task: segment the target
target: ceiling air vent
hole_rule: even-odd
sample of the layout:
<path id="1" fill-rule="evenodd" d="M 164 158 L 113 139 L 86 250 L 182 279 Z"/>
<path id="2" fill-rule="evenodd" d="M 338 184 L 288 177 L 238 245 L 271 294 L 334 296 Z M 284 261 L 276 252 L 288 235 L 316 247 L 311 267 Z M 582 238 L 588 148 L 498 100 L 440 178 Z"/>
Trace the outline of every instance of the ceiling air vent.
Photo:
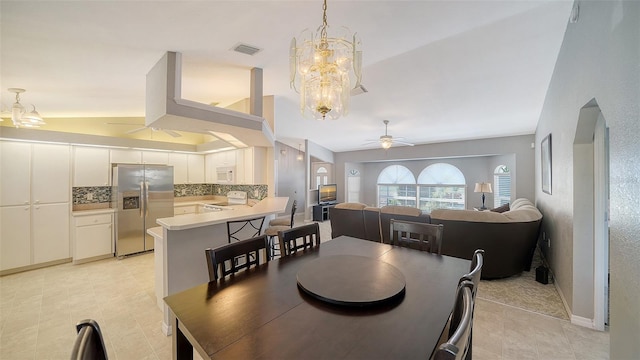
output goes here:
<path id="1" fill-rule="evenodd" d="M 235 45 L 232 49 L 234 51 L 245 54 L 249 55 L 253 55 L 262 50 L 262 49 L 252 46 L 245 44 L 240 43 L 240 44 Z"/>

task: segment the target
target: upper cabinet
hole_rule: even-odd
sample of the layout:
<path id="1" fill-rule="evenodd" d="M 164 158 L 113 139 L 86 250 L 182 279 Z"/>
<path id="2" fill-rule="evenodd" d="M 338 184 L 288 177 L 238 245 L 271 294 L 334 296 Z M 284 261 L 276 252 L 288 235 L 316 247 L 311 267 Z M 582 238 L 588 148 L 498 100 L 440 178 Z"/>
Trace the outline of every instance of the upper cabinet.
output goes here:
<path id="1" fill-rule="evenodd" d="M 142 164 L 142 152 L 138 150 L 120 149 L 111 149 L 110 152 L 110 163 L 119 163 L 138 164 Z"/>
<path id="2" fill-rule="evenodd" d="M 146 164 L 165 165 L 169 163 L 169 153 L 160 151 L 142 151 L 142 163 Z"/>
<path id="3" fill-rule="evenodd" d="M 230 150 L 232 151 L 227 151 L 208 154 L 205 157 L 205 182 L 214 184 L 218 183 L 216 169 L 220 167 L 237 167 L 237 158 L 243 158 L 243 150 Z M 238 171 L 236 168 L 236 175 Z M 237 181 L 237 174 L 236 176 L 236 183 Z"/>
<path id="4" fill-rule="evenodd" d="M 80 147 L 76 146 L 74 149 L 74 162 L 73 185 L 75 187 L 110 186 L 110 158 L 109 149 L 93 147 Z"/>
<path id="5" fill-rule="evenodd" d="M 169 160 L 168 164 L 174 166 L 174 184 L 200 184 L 205 182 L 205 156 L 200 154 L 169 153 Z"/>
<path id="6" fill-rule="evenodd" d="M 20 142 L 14 142 L 0 141 L 0 172 L 1 176 L 0 185 L 0 205 L 4 206 L 9 205 L 26 205 L 30 203 L 31 149 L 31 144 Z"/>
<path id="7" fill-rule="evenodd" d="M 45 144 L 33 144 L 32 163 L 32 202 L 36 204 L 68 202 L 70 198 L 70 147 L 67 145 Z"/>
<path id="8" fill-rule="evenodd" d="M 242 184 L 265 184 L 265 175 L 266 149 L 263 147 L 251 147 L 242 150 L 238 150 L 242 156 L 242 161 L 238 161 L 237 166 L 237 183 Z"/>

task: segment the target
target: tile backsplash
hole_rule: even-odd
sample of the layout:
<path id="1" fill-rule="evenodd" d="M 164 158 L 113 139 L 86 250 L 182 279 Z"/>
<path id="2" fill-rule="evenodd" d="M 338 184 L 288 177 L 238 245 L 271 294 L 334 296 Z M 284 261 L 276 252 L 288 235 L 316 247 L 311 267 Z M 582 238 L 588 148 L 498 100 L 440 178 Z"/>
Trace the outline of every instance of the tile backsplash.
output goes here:
<path id="1" fill-rule="evenodd" d="M 111 187 L 107 186 L 101 186 L 99 187 L 72 187 L 72 193 L 73 205 L 86 204 L 107 203 L 111 201 Z"/>
<path id="2" fill-rule="evenodd" d="M 233 185 L 211 184 L 174 184 L 174 197 L 185 197 L 214 195 L 225 196 L 230 191 L 244 191 L 248 193 L 248 198 L 251 199 L 261 200 L 268 196 L 268 185 Z M 73 205 L 87 204 L 108 203 L 111 202 L 112 188 L 108 186 L 100 187 L 73 187 L 72 191 Z"/>

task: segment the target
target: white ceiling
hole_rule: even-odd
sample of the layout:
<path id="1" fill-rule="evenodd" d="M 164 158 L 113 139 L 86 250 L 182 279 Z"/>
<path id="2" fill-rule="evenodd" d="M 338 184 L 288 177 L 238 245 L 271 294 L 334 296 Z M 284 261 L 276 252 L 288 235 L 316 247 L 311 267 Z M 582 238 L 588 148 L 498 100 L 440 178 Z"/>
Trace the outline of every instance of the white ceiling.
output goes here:
<path id="1" fill-rule="evenodd" d="M 307 138 L 334 151 L 362 149 L 366 139 L 377 138 L 384 133 L 383 119 L 390 119 L 389 134 L 416 143 L 425 143 L 534 133 L 571 10 L 572 1 L 365 1 L 329 1 L 327 14 L 330 27 L 344 25 L 358 33 L 363 45 L 363 84 L 370 92 L 352 98 L 349 115 L 336 121 L 303 120 L 298 110 L 298 94 L 289 88 L 289 42 L 305 28 L 315 29 L 322 21 L 322 0 L 300 1 L 1 1 L 0 5 L 2 106 L 6 108 L 15 100 L 6 88 L 17 87 L 28 89 L 22 96 L 23 104 L 36 104 L 39 112 L 48 122 L 57 117 L 142 117 L 145 113 L 145 76 L 166 51 L 177 51 L 183 54 L 182 98 L 204 103 L 218 102 L 224 106 L 249 96 L 249 73 L 252 66 L 264 69 L 264 94 L 276 97 L 276 139 L 295 146 Z M 240 42 L 264 49 L 253 57 L 229 50 Z"/>

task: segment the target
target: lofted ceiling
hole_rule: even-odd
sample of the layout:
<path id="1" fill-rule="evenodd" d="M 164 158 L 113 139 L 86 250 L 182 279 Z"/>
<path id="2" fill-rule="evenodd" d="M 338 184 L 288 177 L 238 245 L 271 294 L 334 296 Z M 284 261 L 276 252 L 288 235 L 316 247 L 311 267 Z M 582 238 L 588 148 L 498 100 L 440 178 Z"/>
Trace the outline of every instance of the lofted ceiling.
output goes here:
<path id="1" fill-rule="evenodd" d="M 3 109 L 9 108 L 15 99 L 6 89 L 15 87 L 28 89 L 22 96 L 23 105 L 35 104 L 41 115 L 58 131 L 70 123 L 69 118 L 85 119 L 124 118 L 143 118 L 145 114 L 145 75 L 167 51 L 179 51 L 183 55 L 182 98 L 226 107 L 249 96 L 250 68 L 263 68 L 264 79 L 263 94 L 275 96 L 275 139 L 296 147 L 306 138 L 335 152 L 377 147 L 365 143 L 384 134 L 383 120 L 389 119 L 389 134 L 417 144 L 534 133 L 570 14 L 573 1 L 485 1 L 481 0 L 461 1 L 328 1 L 327 17 L 330 27 L 347 26 L 362 39 L 363 59 L 363 84 L 369 92 L 352 97 L 349 115 L 338 120 L 317 121 L 302 118 L 298 110 L 299 97 L 289 86 L 289 42 L 305 28 L 316 29 L 322 22 L 322 4 L 320 0 L 306 1 L 0 1 L 1 60 L 0 67 L 0 92 Z M 263 49 L 253 56 L 230 51 L 239 42 Z M 109 129 L 110 136 L 125 136 L 126 129 Z"/>

